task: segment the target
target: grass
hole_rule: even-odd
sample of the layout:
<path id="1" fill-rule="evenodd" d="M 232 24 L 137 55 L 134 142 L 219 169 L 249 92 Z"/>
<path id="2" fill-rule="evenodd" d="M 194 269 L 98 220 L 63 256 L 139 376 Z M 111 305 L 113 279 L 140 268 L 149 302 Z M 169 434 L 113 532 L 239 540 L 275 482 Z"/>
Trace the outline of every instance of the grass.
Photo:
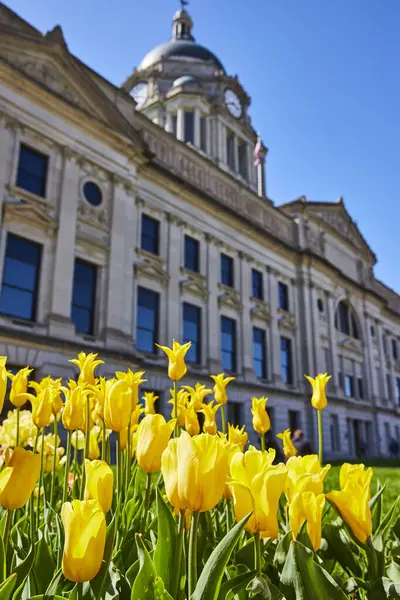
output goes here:
<path id="1" fill-rule="evenodd" d="M 400 468 L 380 467 L 373 467 L 373 477 L 371 489 L 371 495 L 375 495 L 378 478 L 382 484 L 386 483 L 386 487 L 383 498 L 383 512 L 386 512 L 400 494 Z M 339 480 L 340 466 L 333 466 L 328 474 L 326 481 L 325 490 L 327 492 L 333 489 L 340 489 Z"/>

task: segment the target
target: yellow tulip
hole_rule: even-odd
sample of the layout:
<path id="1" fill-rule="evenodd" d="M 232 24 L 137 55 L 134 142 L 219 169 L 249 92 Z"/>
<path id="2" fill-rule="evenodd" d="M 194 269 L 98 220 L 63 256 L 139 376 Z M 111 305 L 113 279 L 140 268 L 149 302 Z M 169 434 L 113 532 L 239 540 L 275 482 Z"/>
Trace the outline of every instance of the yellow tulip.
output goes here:
<path id="1" fill-rule="evenodd" d="M 127 428 L 130 419 L 131 413 L 130 409 L 131 405 L 131 391 L 125 380 L 109 379 L 106 384 L 106 391 L 104 411 L 104 420 L 108 428 L 116 432 L 120 432 Z"/>
<path id="2" fill-rule="evenodd" d="M 318 374 L 315 378 L 305 375 L 305 377 L 309 382 L 312 386 L 313 391 L 311 401 L 313 407 L 318 410 L 323 410 L 327 405 L 327 400 L 326 396 L 325 387 L 327 383 L 332 377 L 326 373 L 322 374 Z"/>
<path id="3" fill-rule="evenodd" d="M 187 410 L 185 416 L 185 428 L 188 433 L 192 436 L 200 434 L 200 426 L 195 408 L 194 402 L 190 402 L 187 407 Z"/>
<path id="4" fill-rule="evenodd" d="M 24 367 L 18 371 L 15 375 L 11 373 L 7 374 L 11 380 L 10 400 L 12 404 L 16 407 L 20 407 L 24 405 L 27 399 L 28 376 L 34 371 L 28 367 Z"/>
<path id="5" fill-rule="evenodd" d="M 96 360 L 98 353 L 89 353 L 87 356 L 85 352 L 80 352 L 77 359 L 72 359 L 68 361 L 74 364 L 80 368 L 80 372 L 78 380 L 78 385 L 84 386 L 89 385 L 95 385 L 96 382 L 94 372 L 95 368 L 100 365 L 105 363 L 101 360 Z"/>
<path id="6" fill-rule="evenodd" d="M 372 468 L 365 469 L 364 464 L 353 464 L 345 463 L 341 466 L 340 475 L 340 488 L 343 489 L 349 480 L 353 481 L 359 485 L 363 486 L 371 480 L 372 474 Z"/>
<path id="7" fill-rule="evenodd" d="M 228 456 L 223 440 L 217 436 L 202 434 L 192 437 L 184 430 L 180 437 L 170 440 L 166 449 L 162 455 L 161 466 L 167 496 L 170 503 L 178 509 L 203 512 L 210 510 L 217 505 L 223 494 L 228 468 Z"/>
<path id="8" fill-rule="evenodd" d="M 20 447 L 16 447 L 12 453 L 5 467 L 0 474 L 0 503 L 4 508 L 14 510 L 21 508 L 26 504 L 34 489 L 40 473 L 40 455 L 27 451 Z"/>
<path id="9" fill-rule="evenodd" d="M 7 390 L 7 386 L 8 374 L 6 369 L 6 365 L 7 357 L 3 356 L 0 356 L 0 414 L 3 408 L 5 396 Z"/>
<path id="10" fill-rule="evenodd" d="M 139 466 L 147 473 L 152 473 L 161 469 L 161 456 L 168 444 L 170 437 L 175 426 L 176 420 L 172 419 L 167 423 L 161 414 L 147 415 L 141 422 L 139 426 L 138 433 L 136 451 L 136 456 Z"/>
<path id="11" fill-rule="evenodd" d="M 0 446 L 7 448 L 14 448 L 16 445 L 17 417 L 17 408 L 12 411 L 9 411 L 6 418 L 3 422 L 0 428 Z M 35 437 L 37 433 L 37 429 L 32 421 L 32 412 L 29 410 L 21 410 L 19 420 L 19 446 L 23 447 L 27 445 L 33 446 Z"/>
<path id="12" fill-rule="evenodd" d="M 372 532 L 372 520 L 371 511 L 369 506 L 370 494 L 370 484 L 372 476 L 372 469 L 365 470 L 364 483 L 360 485 L 360 480 L 355 476 L 354 481 L 351 477 L 347 479 L 343 488 L 339 491 L 333 491 L 327 494 L 326 498 L 336 507 L 344 521 L 348 524 L 356 538 L 362 543 L 365 543 Z"/>
<path id="13" fill-rule="evenodd" d="M 288 471 L 288 475 L 285 492 L 289 503 L 296 493 L 311 492 L 316 495 L 322 494 L 324 489 L 324 480 L 332 465 L 327 465 L 322 468 L 319 459 L 318 455 L 309 455 L 302 457 L 293 456 L 289 458 L 286 464 Z"/>
<path id="14" fill-rule="evenodd" d="M 144 371 L 132 372 L 129 368 L 126 373 L 122 372 L 117 372 L 115 377 L 119 380 L 124 380 L 128 385 L 130 389 L 131 395 L 131 411 L 135 410 L 138 403 L 139 397 L 139 385 L 147 381 L 147 380 L 142 378 L 145 372 Z"/>
<path id="15" fill-rule="evenodd" d="M 92 580 L 100 570 L 103 558 L 106 538 L 106 523 L 104 513 L 99 503 L 95 500 L 80 501 L 75 499 L 72 503 L 68 502 L 62 505 L 61 516 L 65 531 L 65 541 L 62 565 L 63 574 L 69 580 L 75 582 L 82 582 Z"/>
<path id="16" fill-rule="evenodd" d="M 231 476 L 231 463 L 234 456 L 239 452 L 243 451 L 237 443 L 229 442 L 228 440 L 224 440 L 225 446 L 228 456 L 228 481 Z M 226 483 L 223 492 L 223 496 L 228 499 L 232 497 L 232 495 L 228 483 Z"/>
<path id="17" fill-rule="evenodd" d="M 271 425 L 269 416 L 266 410 L 266 403 L 268 399 L 264 397 L 257 398 L 253 396 L 252 401 L 252 406 L 251 410 L 253 417 L 252 421 L 254 430 L 261 435 L 263 435 L 270 430 Z"/>
<path id="18" fill-rule="evenodd" d="M 177 397 L 177 419 L 179 427 L 184 427 L 185 423 L 186 414 L 189 394 L 185 389 L 181 388 L 178 392 Z M 167 403 L 172 404 L 171 418 L 175 418 L 175 405 L 174 390 L 170 390 L 171 398 Z"/>
<path id="19" fill-rule="evenodd" d="M 169 360 L 168 373 L 169 378 L 173 381 L 178 381 L 186 374 L 187 368 L 185 361 L 185 356 L 187 352 L 191 346 L 191 342 L 181 345 L 178 341 L 173 340 L 173 344 L 172 349 L 168 347 L 156 344 L 156 346 L 160 348 L 167 355 Z"/>
<path id="20" fill-rule="evenodd" d="M 94 427 L 90 430 L 89 439 L 89 451 L 88 456 L 90 460 L 95 460 L 99 458 L 100 457 L 99 436 L 100 431 L 94 428 Z"/>
<path id="21" fill-rule="evenodd" d="M 154 392 L 145 392 L 143 396 L 143 398 L 145 402 L 145 414 L 156 414 L 156 411 L 154 406 L 155 402 L 159 399 L 158 395 L 157 397 Z"/>
<path id="22" fill-rule="evenodd" d="M 238 522 L 251 512 L 253 512 L 244 529 L 253 533 L 259 532 L 262 537 L 276 538 L 278 534 L 278 523 L 277 514 L 279 500 L 285 486 L 287 475 L 287 468 L 281 463 L 275 466 L 270 465 L 275 456 L 275 451 L 260 451 L 250 448 L 245 454 L 237 453 L 233 456 L 230 467 L 231 473 L 231 478 L 228 482 L 233 498 L 235 517 Z"/>
<path id="23" fill-rule="evenodd" d="M 74 389 L 64 388 L 62 390 L 65 396 L 65 403 L 62 415 L 62 421 L 66 430 L 71 431 L 78 429 L 82 429 L 84 426 L 85 398 L 88 392 L 88 391 L 77 385 Z"/>
<path id="24" fill-rule="evenodd" d="M 52 471 L 53 467 L 54 455 L 56 455 L 56 460 L 55 467 L 57 471 L 62 467 L 61 459 L 65 451 L 63 447 L 60 447 L 60 440 L 59 436 L 55 437 L 52 433 L 45 436 L 40 436 L 37 445 L 37 452 L 40 456 L 43 445 L 44 462 L 43 463 L 43 472 L 47 473 Z"/>
<path id="25" fill-rule="evenodd" d="M 245 429 L 245 424 L 241 429 L 239 426 L 235 426 L 231 424 L 228 424 L 228 439 L 231 444 L 237 444 L 242 452 L 243 452 L 248 440 L 248 435 Z"/>
<path id="26" fill-rule="evenodd" d="M 131 417 L 131 426 L 138 425 L 139 423 L 140 417 L 145 411 L 145 410 L 141 404 L 137 404 L 137 405 L 134 411 L 132 412 Z"/>
<path id="27" fill-rule="evenodd" d="M 213 435 L 217 434 L 216 411 L 222 406 L 219 404 L 215 404 L 213 407 L 213 400 L 208 404 L 203 404 L 203 407 L 201 411 L 205 416 L 203 427 L 204 432 Z"/>
<path id="28" fill-rule="evenodd" d="M 224 405 L 228 400 L 226 389 L 227 384 L 235 379 L 235 377 L 225 377 L 225 373 L 220 373 L 220 374 L 211 376 L 215 383 L 213 388 L 214 398 L 217 404 Z"/>
<path id="29" fill-rule="evenodd" d="M 315 551 L 318 550 L 321 544 L 321 529 L 322 513 L 325 503 L 325 497 L 323 493 L 316 495 L 312 492 L 303 492 L 295 494 L 289 507 L 289 524 L 292 531 L 294 539 L 297 537 L 304 522 L 307 521 L 307 532 Z"/>
<path id="30" fill-rule="evenodd" d="M 97 500 L 99 503 L 104 513 L 106 513 L 110 510 L 112 503 L 114 478 L 113 471 L 107 463 L 101 460 L 95 460 L 91 461 L 85 458 L 86 485 L 85 486 L 85 500 Z"/>
<path id="31" fill-rule="evenodd" d="M 94 419 L 99 426 L 104 420 L 104 411 L 105 399 L 107 391 L 107 380 L 103 377 L 99 377 L 97 382 L 95 386 L 89 386 L 94 393 L 96 398 L 96 402 L 94 410 Z"/>
<path id="32" fill-rule="evenodd" d="M 278 438 L 282 439 L 283 443 L 283 447 L 284 455 L 288 458 L 292 457 L 297 455 L 297 450 L 293 444 L 291 438 L 291 431 L 290 429 L 286 429 L 283 433 L 277 434 Z"/>
<path id="33" fill-rule="evenodd" d="M 138 424 L 133 424 L 131 423 L 130 431 L 131 435 L 131 456 L 133 457 L 136 449 L 137 441 L 135 441 L 135 437 L 137 433 L 138 428 Z M 128 428 L 127 428 L 121 432 L 120 433 L 120 447 L 123 451 L 127 449 L 128 432 Z"/>
<path id="34" fill-rule="evenodd" d="M 48 388 L 54 392 L 53 395 L 52 411 L 54 415 L 58 414 L 62 410 L 63 404 L 61 396 L 62 385 L 61 387 L 62 378 L 55 380 L 50 376 L 43 378 L 40 383 L 38 383 L 33 381 L 29 383 L 29 387 L 31 387 L 35 389 L 37 396 L 42 389 Z"/>
<path id="35" fill-rule="evenodd" d="M 198 413 L 202 408 L 203 403 L 204 399 L 207 395 L 211 394 L 213 390 L 206 388 L 206 386 L 201 384 L 197 382 L 194 388 L 190 386 L 183 386 L 183 389 L 189 393 L 190 401 L 194 403 L 195 409 Z"/>
<path id="36" fill-rule="evenodd" d="M 52 408 L 54 395 L 54 391 L 51 387 L 46 387 L 39 392 L 37 396 L 34 396 L 30 394 L 26 395 L 28 396 L 32 406 L 32 420 L 35 426 L 40 429 L 49 425 L 51 421 L 53 413 Z"/>

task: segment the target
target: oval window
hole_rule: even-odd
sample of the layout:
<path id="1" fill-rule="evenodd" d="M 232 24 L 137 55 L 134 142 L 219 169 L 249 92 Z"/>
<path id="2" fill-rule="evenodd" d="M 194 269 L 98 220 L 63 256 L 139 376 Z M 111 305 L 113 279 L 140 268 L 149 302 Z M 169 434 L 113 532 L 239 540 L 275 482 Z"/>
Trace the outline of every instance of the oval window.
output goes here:
<path id="1" fill-rule="evenodd" d="M 89 181 L 84 184 L 83 188 L 83 192 L 84 196 L 88 203 L 94 206 L 99 206 L 102 202 L 102 193 L 98 185 L 91 181 Z"/>

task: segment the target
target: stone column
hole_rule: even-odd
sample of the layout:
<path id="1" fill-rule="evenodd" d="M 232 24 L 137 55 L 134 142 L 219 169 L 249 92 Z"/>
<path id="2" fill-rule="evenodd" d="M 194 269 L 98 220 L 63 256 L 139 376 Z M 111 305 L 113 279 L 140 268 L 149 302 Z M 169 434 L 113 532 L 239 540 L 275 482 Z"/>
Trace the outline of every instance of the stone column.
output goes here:
<path id="1" fill-rule="evenodd" d="M 289 306 L 294 316 L 295 322 L 294 340 L 295 344 L 293 351 L 295 355 L 293 362 L 294 366 L 294 376 L 298 378 L 296 382 L 295 378 L 293 382 L 296 387 L 300 386 L 302 388 L 304 385 L 304 377 L 303 379 L 304 365 L 302 359 L 302 350 L 300 344 L 300 330 L 299 326 L 300 318 L 299 306 L 296 282 L 293 278 L 290 282 L 289 290 L 291 291 L 291 306 Z"/>
<path id="2" fill-rule="evenodd" d="M 371 333 L 371 324 L 367 314 L 364 310 L 364 354 L 363 377 L 367 382 L 366 397 L 374 407 L 376 401 L 376 371 L 373 359 L 373 345 Z"/>
<path id="3" fill-rule="evenodd" d="M 340 383 L 338 379 L 339 367 L 338 362 L 337 347 L 336 342 L 335 319 L 335 300 L 332 293 L 328 292 L 327 294 L 328 302 L 328 311 L 329 333 L 329 346 L 331 355 L 332 375 L 332 386 L 333 390 L 336 395 L 340 387 Z"/>
<path id="4" fill-rule="evenodd" d="M 183 141 L 184 141 L 184 108 L 178 108 L 177 113 L 177 139 Z"/>
<path id="5" fill-rule="evenodd" d="M 251 270 L 250 265 L 252 257 L 242 252 L 239 252 L 240 266 L 240 302 L 242 306 L 241 323 L 241 332 L 242 348 L 241 346 L 243 376 L 245 380 L 251 382 L 257 382 L 253 367 L 253 355 L 252 332 L 251 309 L 250 297 L 251 293 Z"/>
<path id="6" fill-rule="evenodd" d="M 226 142 L 226 129 L 222 122 L 218 121 L 217 121 L 219 129 L 219 157 L 222 162 L 226 165 L 227 161 Z"/>
<path id="7" fill-rule="evenodd" d="M 12 143 L 14 134 L 11 128 L 7 125 L 6 116 L 4 116 L 4 120 L 0 118 L 0 224 L 1 226 L 2 214 L 2 208 L 5 196 L 5 186 L 10 183 L 10 175 L 11 171 L 10 167 L 12 160 Z"/>
<path id="8" fill-rule="evenodd" d="M 212 121 L 209 115 L 207 118 L 206 116 L 206 153 L 210 156 L 214 157 L 214 154 L 212 140 Z"/>
<path id="9" fill-rule="evenodd" d="M 278 272 L 271 267 L 267 267 L 269 292 L 269 299 L 271 315 L 271 345 L 270 349 L 271 359 L 271 366 L 270 371 L 271 375 L 271 379 L 274 384 L 280 384 L 282 381 L 281 374 L 280 351 L 280 333 L 278 325 L 278 295 L 277 278 Z"/>
<path id="10" fill-rule="evenodd" d="M 79 186 L 79 177 L 80 169 L 74 157 L 69 149 L 65 148 L 61 180 L 61 188 L 58 211 L 58 227 L 55 250 L 53 270 L 54 275 L 49 318 L 49 335 L 62 338 L 74 338 L 75 334 L 74 328 L 71 318 L 71 311 L 75 254 L 75 244 Z"/>
<path id="11" fill-rule="evenodd" d="M 237 173 L 239 170 L 239 165 L 238 146 L 238 138 L 236 134 L 234 136 L 234 169 Z"/>
<path id="12" fill-rule="evenodd" d="M 182 264 L 181 253 L 182 221 L 174 215 L 168 213 L 168 245 L 167 264 L 169 278 L 168 285 L 167 322 L 167 344 L 171 345 L 173 339 L 179 340 L 182 344 L 182 316 L 179 279 L 180 281 L 180 268 Z"/>
<path id="13" fill-rule="evenodd" d="M 166 121 L 165 130 L 170 133 L 174 132 L 173 131 L 172 113 L 168 112 L 166 114 Z"/>
<path id="14" fill-rule="evenodd" d="M 221 371 L 220 324 L 220 313 L 218 301 L 219 293 L 218 285 L 220 280 L 220 241 L 211 235 L 206 234 L 205 238 L 208 244 L 207 249 L 207 280 L 209 296 L 208 296 L 207 319 L 208 345 L 208 368 L 211 373 L 217 373 Z"/>
<path id="15" fill-rule="evenodd" d="M 194 142 L 196 147 L 200 149 L 201 141 L 201 136 L 200 125 L 201 113 L 200 109 L 196 107 L 194 110 Z"/>
<path id="16" fill-rule="evenodd" d="M 392 339 L 394 338 L 388 336 L 388 341 L 387 339 L 388 347 L 388 353 L 390 357 L 389 362 L 390 360 L 390 374 L 391 392 L 390 396 L 393 407 L 396 407 L 396 398 L 395 377 L 395 373 L 394 366 L 395 360 L 393 356 L 392 349 Z"/>
<path id="17" fill-rule="evenodd" d="M 386 377 L 386 357 L 384 352 L 383 343 L 383 336 L 382 323 L 378 322 L 377 325 L 377 331 L 378 349 L 380 361 L 380 375 L 381 379 L 380 388 L 383 398 L 388 399 L 388 393 Z M 382 404 L 382 398 L 379 399 L 381 406 Z"/>

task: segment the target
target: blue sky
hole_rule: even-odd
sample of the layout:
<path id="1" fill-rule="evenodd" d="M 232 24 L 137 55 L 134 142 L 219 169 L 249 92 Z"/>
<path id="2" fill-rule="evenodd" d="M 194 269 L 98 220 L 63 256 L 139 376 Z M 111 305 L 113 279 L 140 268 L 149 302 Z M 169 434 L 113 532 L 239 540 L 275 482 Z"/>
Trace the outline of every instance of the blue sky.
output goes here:
<path id="1" fill-rule="evenodd" d="M 306 195 L 309 200 L 333 201 L 342 194 L 346 206 L 379 259 L 375 272 L 377 276 L 400 294 L 400 271 L 394 259 L 398 249 L 400 210 L 399 178 L 400 170 L 400 82 L 398 72 L 400 61 L 400 0 L 260 0 L 256 3 L 233 0 L 192 0 L 189 9 L 194 21 L 196 39 L 217 54 L 230 74 L 237 75 L 252 99 L 251 114 L 253 123 L 269 148 L 267 180 L 268 195 L 278 204 Z M 177 0 L 67 0 L 8 0 L 7 5 L 43 32 L 61 24 L 71 52 L 115 84 L 120 84 L 150 48 L 170 38 L 172 14 L 179 4 Z"/>

